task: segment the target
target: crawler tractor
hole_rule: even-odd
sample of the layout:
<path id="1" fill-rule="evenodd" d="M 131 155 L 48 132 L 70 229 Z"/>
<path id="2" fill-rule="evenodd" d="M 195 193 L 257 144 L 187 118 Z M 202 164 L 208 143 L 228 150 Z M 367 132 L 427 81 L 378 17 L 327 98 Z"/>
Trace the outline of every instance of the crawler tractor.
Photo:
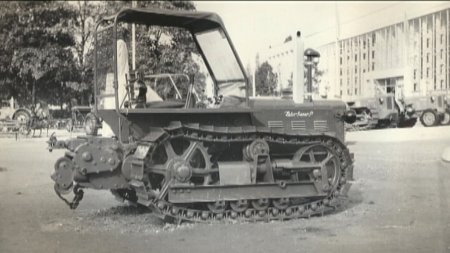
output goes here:
<path id="1" fill-rule="evenodd" d="M 109 190 L 118 198 L 149 207 L 156 215 L 177 220 L 202 221 L 207 222 L 228 219 L 255 221 L 260 220 L 286 220 L 320 214 L 334 209 L 348 190 L 353 173 L 353 158 L 344 142 L 344 122 L 353 120 L 354 116 L 341 101 L 320 101 L 304 100 L 302 83 L 294 82 L 294 99 L 249 99 L 249 86 L 245 71 L 220 17 L 213 13 L 142 9 L 123 9 L 115 15 L 98 21 L 95 31 L 95 105 L 92 113 L 87 116 L 85 125 L 86 135 L 67 140 L 58 140 L 53 135 L 49 141 L 49 149 L 63 148 L 68 150 L 56 163 L 52 177 L 56 193 L 73 209 L 77 207 L 83 196 L 83 188 Z M 155 44 L 150 42 L 157 38 L 164 40 L 164 48 L 170 48 L 174 37 L 170 35 L 175 30 L 191 40 L 192 45 L 184 48 L 190 52 L 170 57 L 165 55 L 145 54 L 143 50 L 154 49 Z M 169 67 L 182 57 L 192 57 L 198 66 L 197 72 L 167 73 L 167 68 L 161 68 L 159 73 L 149 67 L 158 60 Z M 133 33 L 122 33 L 133 29 L 136 34 L 136 46 L 124 35 Z M 169 77 L 170 81 L 155 81 L 155 75 Z M 75 194 L 72 201 L 63 196 L 71 191 Z M 133 64 L 128 65 L 128 57 L 136 54 Z M 303 80 L 303 71 L 299 71 L 296 80 Z M 298 45 L 302 45 L 300 33 L 297 34 Z M 130 69 L 135 63 L 138 70 Z"/>
<path id="2" fill-rule="evenodd" d="M 414 109 L 412 104 L 406 103 L 403 97 L 396 94 L 396 85 L 383 85 L 375 84 L 375 93 L 374 97 L 360 99 L 348 103 L 351 109 L 355 110 L 358 119 L 351 125 L 347 125 L 347 130 L 363 130 L 376 128 L 397 127 L 413 127 L 417 120 L 417 114 Z M 401 89 L 398 86 L 397 89 Z"/>
<path id="3" fill-rule="evenodd" d="M 441 92 L 427 92 L 426 94 L 416 95 L 409 94 L 406 96 L 404 91 L 405 87 L 394 83 L 381 85 L 375 84 L 376 90 L 374 98 L 363 98 L 349 103 L 350 108 L 356 111 L 357 117 L 357 121 L 351 125 L 347 125 L 349 130 L 357 130 L 388 127 L 410 127 L 414 126 L 418 118 L 424 127 L 430 127 L 440 125 L 448 125 L 450 122 L 450 115 L 447 109 L 447 98 L 445 93 Z"/>

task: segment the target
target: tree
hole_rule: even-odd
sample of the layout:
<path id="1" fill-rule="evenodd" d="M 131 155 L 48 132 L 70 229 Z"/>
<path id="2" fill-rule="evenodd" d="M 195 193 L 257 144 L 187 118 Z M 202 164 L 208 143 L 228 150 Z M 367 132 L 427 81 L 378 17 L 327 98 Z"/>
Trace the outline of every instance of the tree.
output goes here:
<path id="1" fill-rule="evenodd" d="M 70 101 L 74 97 L 82 97 L 80 102 L 84 104 L 86 98 L 93 93 L 93 31 L 95 23 L 102 15 L 110 15 L 125 7 L 131 7 L 131 1 L 116 1 L 96 2 L 84 1 L 72 2 L 56 1 L 34 2 L 18 2 L 0 2 L 0 40 L 3 44 L 0 48 L 0 97 L 2 99 L 14 96 L 21 105 L 28 105 L 37 100 L 42 100 L 48 103 L 61 105 Z M 190 45 L 185 45 L 187 34 L 174 31 L 169 31 L 172 41 L 169 46 L 157 41 L 152 55 L 141 56 L 156 60 L 164 67 L 155 71 L 167 71 L 193 73 L 198 72 L 198 66 L 188 55 L 193 50 Z M 137 1 L 137 7 L 195 10 L 194 4 L 190 1 Z M 182 64 L 174 65 L 169 63 L 177 57 L 186 57 Z M 142 63 L 146 61 L 141 59 Z"/>
<path id="2" fill-rule="evenodd" d="M 319 95 L 319 89 L 321 81 L 322 75 L 323 77 L 324 70 L 319 70 L 317 65 L 314 66 L 313 75 L 313 83 L 312 92 L 315 94 Z"/>
<path id="3" fill-rule="evenodd" d="M 93 94 L 93 81 L 94 73 L 93 68 L 94 64 L 93 57 L 94 41 L 93 33 L 96 21 L 97 21 L 104 10 L 102 4 L 92 2 L 84 0 L 85 1 L 77 1 L 72 8 L 73 8 L 76 13 L 73 30 L 75 38 L 75 44 L 72 51 L 76 59 L 76 70 L 79 74 L 79 78 L 76 85 L 72 84 L 80 94 L 80 104 L 88 104 L 89 97 Z"/>
<path id="4" fill-rule="evenodd" d="M 321 77 L 323 76 L 324 70 L 319 70 L 318 65 L 314 63 L 313 67 L 312 88 L 312 93 L 319 95 L 319 89 L 321 81 Z M 293 87 L 293 72 L 291 72 L 288 80 L 288 86 L 284 91 L 286 92 L 291 91 L 292 93 Z M 307 70 L 306 66 L 303 68 L 304 72 L 304 81 L 303 86 L 305 92 L 307 90 L 308 80 L 308 72 L 307 74 L 308 68 Z"/>
<path id="5" fill-rule="evenodd" d="M 204 85 L 205 77 L 201 72 L 199 62 L 200 57 L 191 34 L 187 30 L 170 27 L 158 27 L 142 25 L 136 25 L 136 52 L 140 52 L 136 56 L 136 63 L 137 69 L 147 73 L 181 73 L 186 74 L 190 77 L 194 76 L 195 82 Z M 137 7 L 146 8 L 178 9 L 187 10 L 195 10 L 194 4 L 190 1 L 136 1 Z M 108 15 L 115 13 L 124 7 L 131 7 L 131 3 L 122 1 L 113 1 L 109 2 L 105 2 L 103 7 Z M 131 27 L 121 27 L 122 31 L 127 31 L 127 42 L 131 41 Z M 180 83 L 185 85 L 179 89 L 187 90 L 187 83 Z"/>
<path id="6" fill-rule="evenodd" d="M 248 64 L 247 62 L 247 65 L 245 69 L 246 74 L 249 84 L 248 82 L 250 89 L 248 90 L 249 96 L 253 96 L 253 88 L 252 90 L 253 84 L 253 77 L 254 73 L 252 73 L 252 69 L 249 62 Z"/>
<path id="7" fill-rule="evenodd" d="M 267 61 L 263 63 L 257 68 L 255 76 L 256 90 L 257 95 L 264 96 L 272 96 L 276 94 L 277 80 L 277 76 L 273 71 L 272 67 Z"/>
<path id="8" fill-rule="evenodd" d="M 14 95 L 18 100 L 20 104 L 26 104 L 34 103 L 36 99 L 43 100 L 53 103 L 57 102 L 57 97 L 48 95 L 51 91 L 58 90 L 61 86 L 61 82 L 70 81 L 74 76 L 70 74 L 75 62 L 69 48 L 74 45 L 74 40 L 69 29 L 73 26 L 71 20 L 74 15 L 73 11 L 66 7 L 65 3 L 48 1 L 49 2 L 26 2 L 2 3 L 3 11 L 0 17 L 0 29 L 2 33 L 1 37 L 4 48 L 0 70 L 7 77 L 2 80 L 2 84 L 7 90 L 4 96 Z"/>

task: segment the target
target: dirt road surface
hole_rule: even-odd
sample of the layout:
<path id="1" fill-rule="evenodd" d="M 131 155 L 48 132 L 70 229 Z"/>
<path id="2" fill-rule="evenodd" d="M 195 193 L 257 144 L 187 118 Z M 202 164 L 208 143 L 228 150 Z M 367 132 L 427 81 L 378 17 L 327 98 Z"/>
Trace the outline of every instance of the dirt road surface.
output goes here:
<path id="1" fill-rule="evenodd" d="M 354 132 L 347 135 L 348 146 L 355 155 L 355 178 L 346 203 L 335 213 L 321 217 L 282 222 L 222 224 L 218 225 L 192 224 L 173 225 L 163 223 L 143 209 L 117 202 L 109 192 L 88 190 L 78 209 L 70 210 L 54 193 L 50 176 L 55 161 L 64 151 L 47 152 L 44 138 L 20 139 L 6 138 L 0 139 L 0 252 L 162 252 L 314 252 L 450 252 L 450 165 L 440 161 L 441 150 L 450 145 L 450 127 L 419 128 L 408 129 L 395 129 Z"/>

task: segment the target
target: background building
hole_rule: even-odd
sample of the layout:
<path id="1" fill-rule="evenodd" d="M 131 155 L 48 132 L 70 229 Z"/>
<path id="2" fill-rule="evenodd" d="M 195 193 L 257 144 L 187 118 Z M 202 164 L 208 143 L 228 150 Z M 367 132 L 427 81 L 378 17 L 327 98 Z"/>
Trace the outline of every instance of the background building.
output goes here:
<path id="1" fill-rule="evenodd" d="M 333 20 L 333 26 L 310 34 L 302 35 L 305 47 L 318 49 L 321 55 L 319 69 L 323 73 L 318 87 L 316 97 L 324 97 L 351 101 L 356 99 L 373 97 L 375 93 L 375 88 L 377 84 L 388 87 L 393 86 L 399 87 L 405 96 L 423 96 L 430 92 L 449 92 L 450 86 L 450 2 L 389 2 L 381 8 L 369 10 L 361 5 L 352 9 L 352 5 L 335 4 L 335 16 L 326 16 L 327 20 Z M 258 51 L 258 63 L 266 61 L 272 66 L 278 77 L 278 90 L 284 89 L 290 85 L 294 68 L 294 59 L 293 41 L 288 39 L 297 31 L 303 31 L 300 25 L 283 42 Z M 346 19 L 346 14 L 361 11 L 361 15 L 350 20 Z M 340 16 L 344 21 L 340 23 Z"/>
<path id="2" fill-rule="evenodd" d="M 449 92 L 450 87 L 450 8 L 448 3 L 440 4 L 438 9 L 434 8 L 432 12 L 413 15 L 405 10 L 398 14 L 403 14 L 403 20 L 358 34 L 339 39 L 318 48 L 321 54 L 321 60 L 320 67 L 324 72 L 320 85 L 325 88 L 328 98 L 340 98 L 347 101 L 374 96 L 376 84 L 387 88 L 394 85 L 402 90 L 405 96 L 421 96 L 436 91 Z M 378 15 L 383 20 L 384 16 Z"/>

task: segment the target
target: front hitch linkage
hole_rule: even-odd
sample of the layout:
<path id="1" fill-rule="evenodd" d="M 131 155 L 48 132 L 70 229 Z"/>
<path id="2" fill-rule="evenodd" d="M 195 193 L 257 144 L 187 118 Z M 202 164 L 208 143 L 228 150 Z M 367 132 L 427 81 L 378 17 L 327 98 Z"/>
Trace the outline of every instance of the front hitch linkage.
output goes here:
<path id="1" fill-rule="evenodd" d="M 56 193 L 58 197 L 64 201 L 69 207 L 72 210 L 77 208 L 79 204 L 83 197 L 84 193 L 84 192 L 79 185 L 76 184 L 73 189 L 74 197 L 72 201 L 71 202 L 64 198 L 58 190 L 57 184 L 56 183 L 54 188 Z"/>

